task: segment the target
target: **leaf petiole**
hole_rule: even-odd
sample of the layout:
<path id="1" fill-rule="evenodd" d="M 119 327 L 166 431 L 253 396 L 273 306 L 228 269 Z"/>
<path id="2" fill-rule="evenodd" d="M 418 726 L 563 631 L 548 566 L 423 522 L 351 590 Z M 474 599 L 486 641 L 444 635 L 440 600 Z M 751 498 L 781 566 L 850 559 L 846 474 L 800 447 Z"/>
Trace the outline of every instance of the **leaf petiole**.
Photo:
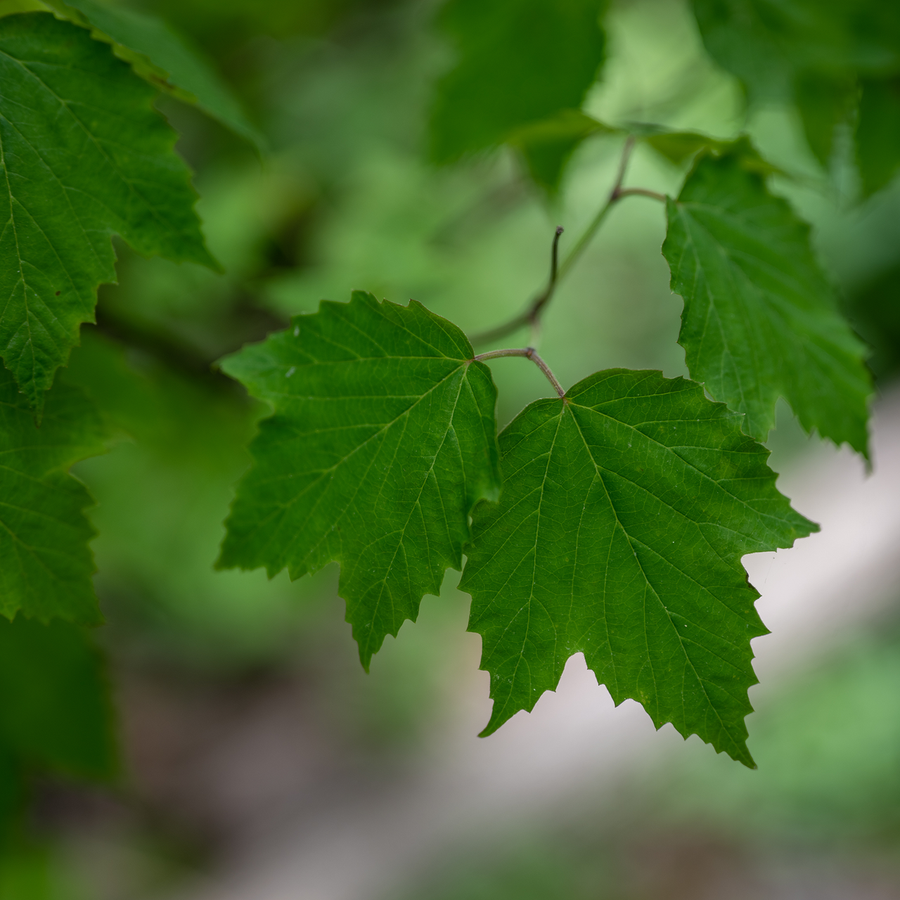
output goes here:
<path id="1" fill-rule="evenodd" d="M 490 359 L 505 357 L 523 357 L 531 360 L 537 365 L 553 386 L 561 400 L 565 398 L 565 391 L 542 358 L 538 354 L 534 347 L 521 348 L 499 349 L 474 356 L 472 361 L 484 361 Z"/>

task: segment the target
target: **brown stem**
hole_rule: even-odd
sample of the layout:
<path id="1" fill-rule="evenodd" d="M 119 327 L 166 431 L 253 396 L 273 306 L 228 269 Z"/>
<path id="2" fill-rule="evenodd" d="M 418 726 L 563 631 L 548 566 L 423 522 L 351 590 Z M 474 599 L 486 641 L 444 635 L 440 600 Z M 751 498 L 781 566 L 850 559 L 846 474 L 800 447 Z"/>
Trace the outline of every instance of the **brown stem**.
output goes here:
<path id="1" fill-rule="evenodd" d="M 553 386 L 560 398 L 565 398 L 565 391 L 546 364 L 533 347 L 494 350 L 474 356 L 472 361 L 484 361 L 490 359 L 505 357 L 524 357 L 531 360 L 537 365 Z"/>
<path id="2" fill-rule="evenodd" d="M 532 341 L 536 334 L 540 316 L 554 294 L 557 285 L 571 269 L 602 224 L 615 203 L 627 196 L 645 196 L 665 202 L 665 196 L 656 192 L 640 188 L 622 188 L 623 182 L 635 143 L 635 136 L 629 136 L 625 142 L 613 186 L 605 202 L 578 240 L 561 265 L 557 265 L 558 242 L 563 229 L 557 226 L 553 243 L 550 278 L 547 287 L 523 311 L 504 323 L 491 329 L 472 336 L 471 344 L 488 343 L 530 324 L 532 328 Z"/>

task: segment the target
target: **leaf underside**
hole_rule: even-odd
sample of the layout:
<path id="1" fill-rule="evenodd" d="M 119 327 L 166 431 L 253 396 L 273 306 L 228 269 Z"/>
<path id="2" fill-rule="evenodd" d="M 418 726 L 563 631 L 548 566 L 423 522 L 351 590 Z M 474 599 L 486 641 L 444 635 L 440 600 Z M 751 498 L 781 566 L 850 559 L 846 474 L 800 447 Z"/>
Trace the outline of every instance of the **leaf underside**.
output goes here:
<path id="1" fill-rule="evenodd" d="M 34 408 L 40 408 L 57 368 L 66 363 L 71 347 L 77 344 L 80 323 L 93 320 L 97 285 L 115 281 L 115 258 L 110 239 L 115 232 L 140 253 L 217 266 L 203 244 L 187 167 L 174 151 L 175 133 L 151 106 L 156 92 L 132 73 L 128 65 L 114 57 L 109 45 L 92 40 L 86 30 L 40 12 L 0 18 L 0 206 L 6 210 L 0 233 L 0 355 Z"/>
<path id="2" fill-rule="evenodd" d="M 745 432 L 763 441 L 774 424 L 774 408 L 780 395 L 786 399 L 807 432 L 814 429 L 837 444 L 845 442 L 864 455 L 867 451 L 867 405 L 872 383 L 863 361 L 865 349 L 838 311 L 835 294 L 810 249 L 808 226 L 794 214 L 787 202 L 770 194 L 761 175 L 748 169 L 737 150 L 718 157 L 702 153 L 676 200 L 667 200 L 668 230 L 662 251 L 671 269 L 671 289 L 685 298 L 679 341 L 684 348 L 691 377 L 704 384 L 712 397 L 745 415 Z"/>
<path id="3" fill-rule="evenodd" d="M 531 710 L 542 692 L 555 689 L 567 659 L 579 651 L 618 704 L 629 697 L 642 703 L 657 727 L 670 721 L 683 736 L 694 734 L 751 767 L 744 717 L 752 710 L 746 692 L 755 681 L 750 640 L 766 632 L 753 606 L 757 596 L 739 562 L 743 554 L 785 547 L 818 528 L 795 512 L 775 487 L 775 476 L 765 463 L 769 452 L 739 429 L 742 418 L 706 398 L 701 386 L 682 379 L 667 380 L 659 372 L 612 370 L 595 374 L 572 388 L 564 398 L 531 403 L 499 436 L 504 486 L 499 503 L 480 503 L 473 513 L 473 535 L 460 588 L 473 595 L 469 630 L 483 635 L 482 668 L 490 672 L 493 713 L 484 733 L 488 735 L 519 710 Z"/>
<path id="4" fill-rule="evenodd" d="M 388 634 L 395 635 L 405 619 L 415 620 L 424 593 L 438 594 L 446 567 L 461 568 L 463 544 L 468 540 L 468 514 L 477 500 L 498 495 L 500 481 L 494 410 L 496 394 L 488 367 L 472 360 L 473 350 L 460 330 L 413 301 L 404 308 L 356 291 L 348 305 L 323 300 L 318 313 L 294 317 L 291 328 L 223 360 L 222 369 L 246 385 L 251 394 L 272 404 L 275 415 L 263 421 L 250 449 L 256 463 L 239 484 L 218 566 L 250 568 L 265 566 L 271 576 L 286 566 L 293 579 L 335 560 L 341 564 L 340 589 L 365 667 Z"/>
<path id="5" fill-rule="evenodd" d="M 49 395 L 39 428 L 25 396 L 18 392 L 11 373 L 0 369 L 0 497 L 0 613 L 11 620 L 18 612 L 45 623 L 55 617 L 86 625 L 102 621 L 91 581 L 95 568 L 89 542 L 95 533 L 83 511 L 94 503 L 84 486 L 66 471 L 77 460 L 105 452 L 106 431 L 95 408 L 80 390 L 59 384 Z"/>

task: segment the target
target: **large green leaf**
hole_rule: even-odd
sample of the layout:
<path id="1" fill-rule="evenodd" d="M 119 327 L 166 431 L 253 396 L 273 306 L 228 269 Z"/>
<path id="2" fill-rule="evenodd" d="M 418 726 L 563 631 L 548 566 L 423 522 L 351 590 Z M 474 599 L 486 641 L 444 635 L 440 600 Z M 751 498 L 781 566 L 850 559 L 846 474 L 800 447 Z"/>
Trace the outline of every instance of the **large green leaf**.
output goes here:
<path id="1" fill-rule="evenodd" d="M 438 82 L 431 118 L 431 150 L 437 161 L 447 161 L 503 142 L 509 133 L 525 124 L 553 117 L 562 110 L 579 108 L 603 61 L 605 40 L 600 22 L 607 0 L 488 0 L 450 0 L 442 12 L 441 22 L 459 54 L 456 65 Z"/>
<path id="2" fill-rule="evenodd" d="M 680 338 L 692 378 L 704 383 L 711 395 L 746 416 L 745 431 L 763 441 L 774 423 L 774 407 L 780 395 L 786 399 L 807 431 L 815 429 L 838 444 L 846 442 L 861 453 L 867 452 L 867 401 L 871 391 L 870 377 L 863 363 L 864 349 L 838 311 L 834 291 L 816 261 L 809 245 L 809 230 L 785 201 L 770 194 L 761 175 L 744 165 L 744 141 L 718 158 L 709 153 L 701 154 L 676 200 L 667 200 L 668 230 L 662 251 L 671 268 L 671 288 L 685 299 Z"/>
<path id="3" fill-rule="evenodd" d="M 746 691 L 755 681 L 750 640 L 766 632 L 753 606 L 757 596 L 740 564 L 741 555 L 788 546 L 817 527 L 795 512 L 775 488 L 775 476 L 765 463 L 769 452 L 740 431 L 740 417 L 706 398 L 700 385 L 648 371 L 609 370 L 587 378 L 558 399 L 537 401 L 525 409 L 500 435 L 504 485 L 500 503 L 480 503 L 473 514 L 473 536 L 461 585 L 473 598 L 469 629 L 483 636 L 482 668 L 490 672 L 493 713 L 484 733 L 488 735 L 519 710 L 531 710 L 543 691 L 555 689 L 567 659 L 579 651 L 618 704 L 629 697 L 642 703 L 658 727 L 670 721 L 684 737 L 693 733 L 749 766 L 744 718 L 751 710 Z"/>
<path id="4" fill-rule="evenodd" d="M 0 614 L 11 619 L 19 612 L 45 622 L 56 617 L 83 624 L 101 621 L 92 584 L 94 562 L 88 543 L 95 534 L 83 511 L 94 503 L 83 485 L 66 472 L 75 461 L 104 452 L 105 429 L 95 408 L 80 390 L 58 384 L 48 397 L 40 427 L 9 372 L 0 369 L 0 520 Z"/>
<path id="5" fill-rule="evenodd" d="M 224 360 L 223 369 L 246 385 L 251 394 L 272 404 L 276 414 L 262 422 L 251 448 L 256 463 L 240 484 L 229 520 L 219 566 L 266 567 L 271 576 L 287 565 L 293 579 L 335 560 L 341 563 L 340 589 L 365 667 L 388 634 L 395 635 L 405 619 L 415 620 L 423 594 L 438 593 L 446 567 L 461 568 L 462 547 L 468 538 L 468 515 L 474 503 L 499 491 L 498 456 L 494 415 L 495 390 L 488 368 L 472 360 L 473 350 L 460 330 L 413 301 L 404 308 L 356 291 L 349 305 L 323 301 L 317 314 L 294 317 L 291 328 Z"/>
<path id="6" fill-rule="evenodd" d="M 158 18 L 121 6 L 87 0 L 46 0 L 60 15 L 94 30 L 93 37 L 113 43 L 116 55 L 133 65 L 135 72 L 155 86 L 186 102 L 196 105 L 205 112 L 260 148 L 265 140 L 250 122 L 227 86 L 197 48 L 190 46 L 187 40 Z"/>
<path id="7" fill-rule="evenodd" d="M 116 280 L 111 235 L 117 233 L 139 252 L 216 266 L 204 244 L 193 205 L 195 199 L 186 166 L 173 151 L 176 135 L 152 107 L 155 92 L 114 55 L 108 45 L 92 40 L 88 31 L 47 14 L 33 13 L 0 18 L 0 202 L 6 210 L 0 236 L 0 355 L 34 408 L 40 406 L 58 367 L 65 364 L 82 322 L 93 320 L 97 285 Z"/>

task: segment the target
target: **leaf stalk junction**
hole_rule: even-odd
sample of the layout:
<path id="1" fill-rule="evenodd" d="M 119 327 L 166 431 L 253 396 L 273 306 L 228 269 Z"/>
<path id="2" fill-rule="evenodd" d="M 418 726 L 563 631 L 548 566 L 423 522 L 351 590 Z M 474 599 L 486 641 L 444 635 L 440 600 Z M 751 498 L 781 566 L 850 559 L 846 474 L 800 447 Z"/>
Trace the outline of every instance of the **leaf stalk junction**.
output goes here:
<path id="1" fill-rule="evenodd" d="M 484 361 L 490 359 L 504 357 L 524 357 L 534 362 L 551 383 L 561 399 L 565 399 L 565 391 L 543 359 L 539 356 L 534 347 L 499 349 L 474 356 L 473 361 Z"/>

